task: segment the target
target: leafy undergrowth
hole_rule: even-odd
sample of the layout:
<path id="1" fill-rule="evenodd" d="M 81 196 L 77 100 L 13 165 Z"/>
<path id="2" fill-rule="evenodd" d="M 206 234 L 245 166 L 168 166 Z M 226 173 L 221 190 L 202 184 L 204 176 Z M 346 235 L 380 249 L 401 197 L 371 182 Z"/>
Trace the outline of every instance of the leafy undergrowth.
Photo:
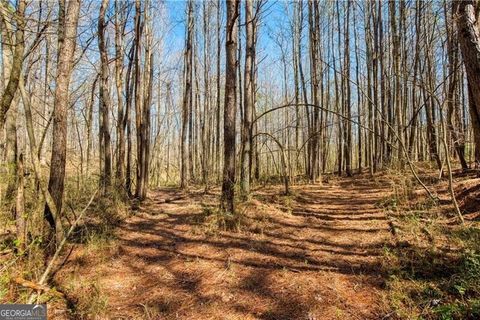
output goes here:
<path id="1" fill-rule="evenodd" d="M 38 196 L 33 179 L 29 179 L 26 190 L 26 217 L 28 228 L 28 242 L 24 250 L 18 247 L 15 241 L 5 238 L 0 243 L 0 250 L 7 253 L 0 255 L 0 303 L 25 303 L 34 291 L 32 287 L 39 286 L 38 281 L 41 277 L 49 260 L 44 234 L 46 229 L 43 217 L 44 202 Z M 89 257 L 102 257 L 101 250 L 109 250 L 115 240 L 113 230 L 128 214 L 127 204 L 117 192 L 104 197 L 97 196 L 87 210 L 69 238 L 60 256 L 55 262 L 50 276 L 54 277 L 57 271 L 61 269 L 66 261 L 80 248 L 86 260 L 93 260 Z M 37 301 L 41 303 L 48 303 L 50 312 L 54 315 L 55 319 L 62 319 L 69 316 L 64 312 L 70 308 L 76 319 L 84 314 L 83 305 L 87 305 L 96 313 L 102 306 L 101 292 L 97 290 L 94 282 L 77 286 L 73 278 L 66 286 L 61 285 L 54 279 L 43 286 L 42 294 Z M 67 180 L 62 223 L 65 229 L 68 229 L 88 203 L 98 185 L 95 181 L 83 184 L 80 188 L 74 180 Z M 11 229 L 10 233 L 14 238 L 14 223 L 5 206 L 0 210 L 0 221 L 7 221 L 3 226 Z M 82 296 L 93 301 L 87 301 L 83 304 L 75 296 Z M 79 307 L 68 307 L 78 303 Z M 56 310 L 63 310 L 61 314 L 57 314 Z"/>
<path id="2" fill-rule="evenodd" d="M 436 203 L 421 197 L 399 197 L 394 194 L 392 198 L 383 200 L 379 203 L 388 213 L 391 229 L 395 236 L 396 244 L 384 251 L 383 269 L 388 276 L 386 298 L 389 306 L 393 311 L 389 313 L 390 318 L 409 319 L 480 319 L 480 233 L 479 224 L 474 217 L 467 215 L 466 225 L 462 226 L 456 221 L 450 204 L 446 201 Z M 441 199 L 445 189 L 441 182 L 436 190 Z M 459 203 L 465 202 L 464 195 L 457 191 Z M 395 189 L 408 190 L 405 186 L 399 188 L 398 182 Z M 465 187 L 458 183 L 457 189 L 461 190 Z M 400 194 L 413 194 L 409 191 Z"/>
<path id="3" fill-rule="evenodd" d="M 220 211 L 219 207 L 211 204 L 203 204 L 202 209 L 202 213 L 191 220 L 196 226 L 194 232 L 207 235 L 214 235 L 223 230 L 240 231 L 248 232 L 261 235 L 267 227 L 271 225 L 272 216 L 277 215 L 291 214 L 291 196 L 275 195 L 275 199 L 266 199 L 261 195 L 243 202 L 237 203 L 236 209 L 237 213 L 234 215 Z M 267 200 L 271 201 L 268 204 Z"/>
<path id="4" fill-rule="evenodd" d="M 87 217 L 81 225 L 76 228 L 70 240 L 71 248 L 75 249 L 68 258 L 77 260 L 82 268 L 95 268 L 96 264 L 104 263 L 106 258 L 117 251 L 116 242 L 115 229 L 129 214 L 129 210 L 126 203 L 116 195 L 111 195 L 108 197 L 103 197 L 98 199 L 92 206 Z M 68 278 L 55 277 L 53 282 L 60 287 L 67 305 L 67 309 L 70 317 L 77 319 L 94 318 L 95 316 L 102 315 L 108 304 L 108 298 L 106 297 L 98 284 L 98 280 L 95 276 L 87 281 L 80 281 L 75 273 L 71 273 Z"/>
<path id="5" fill-rule="evenodd" d="M 238 205 L 237 208 L 238 213 L 234 215 L 223 212 L 217 206 L 203 205 L 202 212 L 199 216 L 194 218 L 192 222 L 196 223 L 197 225 L 193 232 L 198 234 L 211 235 L 215 235 L 222 231 L 228 230 L 233 231 L 244 231 L 259 234 L 263 234 L 263 231 L 270 225 L 272 213 L 283 214 L 287 214 L 274 206 L 273 206 L 256 199 L 251 199 Z M 284 201 L 289 202 L 288 197 Z"/>

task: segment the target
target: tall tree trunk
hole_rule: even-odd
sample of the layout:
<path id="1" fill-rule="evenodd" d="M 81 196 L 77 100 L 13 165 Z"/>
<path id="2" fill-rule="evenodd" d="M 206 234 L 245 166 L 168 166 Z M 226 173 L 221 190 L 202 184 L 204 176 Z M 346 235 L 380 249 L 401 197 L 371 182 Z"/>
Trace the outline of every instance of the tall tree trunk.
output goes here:
<path id="1" fill-rule="evenodd" d="M 11 105 L 6 115 L 5 138 L 5 154 L 0 153 L 0 163 L 5 162 L 5 166 L 7 170 L 7 176 L 8 182 L 5 194 L 5 198 L 8 202 L 12 200 L 16 190 L 17 170 L 17 117 L 18 99 L 19 95 L 15 95 L 17 96 L 12 100 Z M 13 27 L 8 21 L 3 19 L 2 15 L 0 13 L 0 24 L 2 40 L 1 46 L 2 56 L 2 66 L 3 84 L 1 90 L 6 89 L 3 87 L 9 83 L 10 76 L 13 62 L 14 48 L 13 41 L 10 37 L 13 33 Z M 0 134 L 0 143 L 3 143 L 3 130 Z M 0 152 L 3 150 L 0 147 Z"/>
<path id="2" fill-rule="evenodd" d="M 358 149 L 358 173 L 360 174 L 362 173 L 363 149 L 363 143 L 362 134 L 363 130 L 362 125 L 362 96 L 359 94 L 357 94 L 357 117 L 358 125 L 357 123 Z M 359 49 L 358 42 L 357 17 L 355 13 L 356 11 L 354 5 L 353 10 L 354 36 L 355 58 L 355 80 L 358 86 L 360 86 L 360 68 Z"/>
<path id="3" fill-rule="evenodd" d="M 453 12 L 447 9 L 447 5 L 445 0 L 444 8 L 447 32 L 447 47 L 448 69 L 449 76 L 447 94 L 446 98 L 447 108 L 447 126 L 453 140 L 453 144 L 463 170 L 469 169 L 465 157 L 465 142 L 464 133 L 461 126 L 460 119 L 460 103 L 458 95 L 459 73 L 459 51 L 458 42 L 454 39 L 455 31 L 453 24 Z"/>
<path id="4" fill-rule="evenodd" d="M 26 230 L 25 204 L 24 187 L 25 189 L 24 174 L 24 165 L 23 154 L 20 154 L 18 159 L 17 170 L 17 192 L 16 197 L 15 216 L 16 226 L 17 240 L 18 242 L 17 247 L 24 251 L 27 238 L 26 235 Z"/>
<path id="5" fill-rule="evenodd" d="M 143 187 L 139 193 L 138 198 L 142 200 L 146 198 L 148 188 L 149 178 L 150 142 L 151 120 L 151 105 L 153 82 L 153 64 L 154 62 L 153 53 L 150 49 L 146 51 L 147 62 L 145 70 L 145 88 L 143 107 L 143 129 L 144 129 L 142 145 L 141 144 L 143 155 L 143 162 L 141 166 L 143 182 L 142 180 Z M 146 46 L 150 48 L 150 43 Z"/>
<path id="6" fill-rule="evenodd" d="M 224 160 L 223 177 L 221 201 L 221 210 L 232 214 L 235 212 L 234 203 L 235 171 L 235 141 L 236 131 L 235 127 L 236 121 L 236 94 L 237 72 L 237 49 L 238 31 L 237 24 L 239 12 L 239 7 L 240 1 L 234 0 L 226 0 L 227 15 L 226 26 L 226 69 L 225 92 L 224 115 Z"/>
<path id="7" fill-rule="evenodd" d="M 346 95 L 345 100 L 345 104 L 344 108 L 346 112 L 346 119 L 344 128 L 345 132 L 345 143 L 344 147 L 345 163 L 345 169 L 347 176 L 352 176 L 352 141 L 351 108 L 351 99 L 350 76 L 350 27 L 349 29 L 350 21 L 350 8 L 351 4 L 349 0 L 347 1 L 346 16 L 345 30 L 344 43 L 344 55 L 345 93 Z"/>
<path id="8" fill-rule="evenodd" d="M 123 69 L 124 49 L 124 33 L 126 21 L 125 14 L 125 4 L 115 1 L 115 75 L 117 99 L 117 152 L 116 175 L 116 184 L 119 188 L 123 185 L 125 178 L 125 131 L 126 127 L 124 106 L 123 75 L 124 67 Z"/>
<path id="9" fill-rule="evenodd" d="M 221 96 L 220 92 L 221 88 L 221 67 L 220 69 L 221 61 L 221 37 L 220 33 L 221 27 L 221 1 L 217 1 L 217 15 L 216 19 L 217 27 L 216 33 L 217 47 L 216 84 L 216 128 L 215 133 L 216 140 L 214 154 L 216 155 L 215 160 L 215 164 L 216 176 L 218 177 L 218 181 L 220 181 L 220 162 L 221 158 L 220 145 L 220 139 L 221 133 L 220 128 L 220 124 L 221 116 L 220 118 L 221 110 Z"/>
<path id="10" fill-rule="evenodd" d="M 414 150 L 414 146 L 417 128 L 417 119 L 419 111 L 417 110 L 419 103 L 415 103 L 421 101 L 416 97 L 420 95 L 417 92 L 417 75 L 419 71 L 419 65 L 421 46 L 421 35 L 422 27 L 421 27 L 423 19 L 422 18 L 422 14 L 423 2 L 420 0 L 416 0 L 416 11 L 417 13 L 415 17 L 415 33 L 416 37 L 415 42 L 415 49 L 413 71 L 413 81 L 412 85 L 413 89 L 411 101 L 412 107 L 412 117 L 410 121 L 410 127 L 411 125 L 409 140 L 408 148 L 409 156 L 412 157 Z"/>
<path id="11" fill-rule="evenodd" d="M 473 0 L 467 0 L 463 1 L 454 1 L 454 11 L 457 15 L 456 19 L 458 40 L 459 41 L 465 67 L 468 85 L 469 107 L 474 136 L 475 150 L 475 165 L 478 169 L 480 165 L 480 32 L 477 19 L 478 15 L 478 10 Z"/>
<path id="12" fill-rule="evenodd" d="M 144 182 L 144 175 L 143 166 L 145 153 L 144 152 L 143 145 L 145 129 L 144 127 L 143 102 L 142 96 L 144 91 L 142 86 L 145 85 L 141 73 L 142 51 L 141 41 L 142 39 L 144 22 L 141 16 L 142 9 L 141 8 L 141 0 L 135 0 L 135 43 L 134 72 L 135 81 L 134 82 L 135 121 L 136 131 L 136 174 L 135 197 L 141 200 L 141 195 L 143 194 Z"/>
<path id="13" fill-rule="evenodd" d="M 151 105 L 152 99 L 154 60 L 153 61 L 152 42 L 153 42 L 152 35 L 151 17 L 150 16 L 149 4 L 148 0 L 145 4 L 144 14 L 145 16 L 145 63 L 144 68 L 143 83 L 142 122 L 142 130 L 143 128 L 142 139 L 140 142 L 140 146 L 142 154 L 142 163 L 139 162 L 141 174 L 141 181 L 137 181 L 137 186 L 141 184 L 141 188 L 137 190 L 137 197 L 141 200 L 146 198 L 147 194 L 149 179 L 150 146 L 151 116 Z"/>
<path id="14" fill-rule="evenodd" d="M 8 176 L 8 183 L 6 191 L 5 198 L 9 201 L 12 199 L 16 189 L 17 171 L 17 155 L 18 151 L 17 132 L 17 123 L 18 105 L 19 95 L 17 94 L 13 101 L 9 110 L 7 114 L 5 132 L 6 130 L 5 149 L 5 162 L 7 170 Z"/>
<path id="15" fill-rule="evenodd" d="M 308 4 L 309 12 L 308 11 L 309 21 L 310 56 L 311 88 L 311 99 L 316 107 L 312 111 L 308 133 L 309 145 L 309 178 L 312 183 L 316 182 L 319 175 L 319 109 L 318 107 L 320 103 L 319 96 L 319 82 L 318 69 L 320 68 L 318 65 L 319 43 L 319 27 L 318 2 L 310 0 Z"/>
<path id="16" fill-rule="evenodd" d="M 202 113 L 204 114 L 200 117 L 201 131 L 201 149 L 202 151 L 200 155 L 201 159 L 202 177 L 202 181 L 205 186 L 205 190 L 208 190 L 209 184 L 209 179 L 208 175 L 210 171 L 210 164 L 211 118 L 210 109 L 211 103 L 210 99 L 211 95 L 210 88 L 210 34 L 209 30 L 210 16 L 210 3 L 206 2 L 203 2 L 203 48 L 204 46 L 203 55 L 203 81 L 205 93 L 203 100 L 203 108 Z"/>
<path id="17" fill-rule="evenodd" d="M 56 237 L 56 242 L 58 245 L 63 237 L 63 231 L 61 221 L 61 216 L 63 199 L 66 161 L 67 133 L 67 114 L 69 106 L 69 85 L 74 62 L 74 56 L 76 44 L 78 17 L 79 19 L 80 0 L 72 0 L 68 2 L 68 8 L 65 8 L 65 0 L 59 0 L 60 14 L 58 30 L 58 58 L 56 84 L 55 88 L 52 137 L 51 166 L 48 189 L 56 205 L 57 213 L 55 219 L 47 205 L 45 211 L 45 216 L 50 226 Z"/>
<path id="18" fill-rule="evenodd" d="M 134 69 L 134 93 L 135 115 L 136 139 L 136 174 L 135 197 L 137 197 L 141 194 L 143 186 L 141 184 L 143 180 L 141 166 L 143 162 L 143 155 L 141 146 L 143 138 L 143 133 L 144 131 L 142 121 L 142 100 L 141 95 L 143 91 L 141 81 L 141 43 L 143 27 L 143 23 L 141 15 L 141 0 L 136 0 L 135 3 L 135 46 Z"/>
<path id="19" fill-rule="evenodd" d="M 101 61 L 99 91 L 99 114 L 101 115 L 100 132 L 99 131 L 102 150 L 100 157 L 101 169 L 100 178 L 101 176 L 100 183 L 104 193 L 110 188 L 111 184 L 112 156 L 111 152 L 110 121 L 110 107 L 109 84 L 108 78 L 109 76 L 108 59 L 105 38 L 105 30 L 106 26 L 105 21 L 105 13 L 109 4 L 109 0 L 102 0 L 100 8 L 98 23 L 98 44 Z"/>
<path id="20" fill-rule="evenodd" d="M 9 80 L 1 97 L 0 104 L 0 133 L 3 133 L 5 123 L 7 115 L 7 112 L 11 106 L 18 88 L 24 57 L 25 44 L 24 39 L 24 33 L 26 24 L 25 19 L 26 0 L 19 0 L 16 11 L 13 18 L 16 20 L 15 42 L 9 75 Z M 3 18 L 6 30 L 7 28 L 6 24 L 7 24 L 6 17 Z M 0 141 L 0 147 L 3 142 L 4 141 Z M 3 3 L 0 7 L 3 10 Z"/>
<path id="21" fill-rule="evenodd" d="M 244 71 L 244 107 L 242 127 L 242 139 L 241 168 L 240 186 L 242 197 L 247 198 L 250 191 L 251 155 L 252 124 L 253 108 L 254 97 L 253 99 L 253 79 L 254 75 L 253 71 L 254 47 L 254 37 L 253 4 L 253 0 L 245 0 L 245 14 L 246 36 L 246 53 Z"/>
<path id="22" fill-rule="evenodd" d="M 97 83 L 99 74 L 98 73 L 93 82 L 90 93 L 90 98 L 88 103 L 86 121 L 86 136 L 87 142 L 86 159 L 87 175 L 91 174 L 90 173 L 91 157 L 93 141 L 92 142 L 93 119 L 93 113 L 95 97 L 95 91 L 97 87 Z"/>
<path id="23" fill-rule="evenodd" d="M 184 86 L 182 108 L 181 146 L 180 144 L 181 159 L 180 180 L 180 188 L 184 189 L 188 187 L 189 175 L 193 175 L 193 171 L 189 173 L 189 150 L 187 142 L 187 139 L 189 128 L 192 100 L 192 61 L 193 57 L 192 52 L 193 22 L 193 1 L 189 0 L 187 12 L 187 24 L 185 48 L 184 59 Z"/>
<path id="24" fill-rule="evenodd" d="M 376 75 L 373 73 L 374 57 L 374 52 L 372 41 L 373 43 L 371 28 L 371 18 L 373 10 L 370 2 L 367 7 L 365 21 L 366 45 L 366 56 L 367 78 L 368 112 L 368 124 L 369 130 L 367 138 L 367 157 L 369 168 L 369 172 L 372 177 L 375 171 L 374 142 L 374 135 L 375 131 L 374 126 L 374 121 L 373 117 L 374 113 L 374 96 L 373 98 L 375 92 L 373 87 L 374 79 Z"/>
<path id="25" fill-rule="evenodd" d="M 432 53 L 427 50 L 426 55 L 426 80 L 424 77 L 424 86 L 426 86 L 425 97 L 425 107 L 427 126 L 427 141 L 430 155 L 430 159 L 435 161 L 439 170 L 441 170 L 442 166 L 442 162 L 438 153 L 437 132 L 435 125 L 436 121 L 435 112 L 435 108 L 436 104 L 433 96 L 435 71 L 434 69 Z"/>
<path id="26" fill-rule="evenodd" d="M 18 2 L 17 13 L 17 29 L 14 33 L 12 23 L 16 19 L 11 19 L 5 16 L 0 12 L 0 30 L 2 39 L 0 48 L 2 52 L 2 85 L 0 90 L 3 90 L 2 97 L 9 99 L 9 90 L 13 92 L 14 97 L 10 102 L 10 106 L 6 112 L 5 127 L 5 137 L 3 137 L 4 131 L 2 126 L 0 126 L 0 164 L 4 162 L 7 173 L 7 186 L 5 194 L 5 198 L 9 203 L 13 198 L 17 189 L 17 182 L 18 178 L 17 171 L 17 153 L 18 149 L 17 136 L 17 114 L 19 95 L 14 93 L 17 91 L 18 84 L 15 88 L 16 75 L 14 74 L 12 80 L 12 69 L 16 67 L 20 72 L 22 64 L 16 61 L 16 56 L 21 49 L 23 52 L 24 42 L 20 43 L 13 38 L 19 36 L 23 42 L 24 26 L 24 20 L 25 2 Z M 3 102 L 8 103 L 8 101 L 0 101 Z"/>
<path id="27" fill-rule="evenodd" d="M 294 90 L 295 112 L 295 147 L 297 161 L 300 146 L 300 129 L 301 125 L 300 102 L 300 89 L 298 69 L 299 59 L 300 44 L 299 23 L 300 25 L 299 16 L 299 9 L 300 3 L 295 2 L 293 5 L 292 30 L 292 61 L 294 80 Z M 295 166 L 295 176 L 299 173 L 301 169 L 300 162 L 296 161 Z"/>
<path id="28" fill-rule="evenodd" d="M 124 121 L 123 125 L 126 129 L 126 134 L 127 146 L 126 157 L 125 180 L 125 189 L 128 196 L 132 195 L 131 185 L 132 171 L 132 144 L 131 121 L 131 112 L 133 99 L 133 95 L 135 82 L 135 75 L 132 71 L 134 67 L 134 59 L 136 55 L 136 45 L 133 43 L 131 46 L 129 54 L 129 60 L 126 75 L 126 82 L 125 84 L 126 100 Z"/>

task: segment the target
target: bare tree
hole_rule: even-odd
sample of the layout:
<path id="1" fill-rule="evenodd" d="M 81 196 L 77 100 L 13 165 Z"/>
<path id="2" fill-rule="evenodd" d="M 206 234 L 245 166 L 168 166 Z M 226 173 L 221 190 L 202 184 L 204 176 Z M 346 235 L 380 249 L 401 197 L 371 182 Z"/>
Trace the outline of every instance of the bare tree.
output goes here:
<path id="1" fill-rule="evenodd" d="M 6 112 L 5 127 L 5 137 L 3 137 L 3 130 L 0 131 L 0 144 L 4 147 L 0 147 L 0 152 L 4 151 L 4 153 L 0 153 L 1 162 L 5 161 L 8 177 L 7 176 L 8 183 L 5 195 L 5 199 L 8 201 L 12 200 L 16 189 L 17 171 L 17 119 L 18 95 L 11 102 L 10 109 Z M 1 36 L 3 40 L 1 44 L 3 68 L 3 82 L 2 88 L 3 92 L 2 97 L 7 94 L 8 86 L 10 82 L 12 69 L 14 62 L 14 53 L 17 45 L 24 46 L 23 44 L 14 44 L 14 35 L 17 35 L 19 32 L 14 32 L 12 24 L 13 19 L 4 16 L 0 3 L 0 20 Z M 23 29 L 21 32 L 23 34 Z"/>
<path id="2" fill-rule="evenodd" d="M 226 0 L 227 17 L 226 24 L 226 71 L 224 113 L 224 158 L 223 177 L 221 201 L 220 206 L 223 212 L 235 213 L 234 201 L 235 189 L 235 168 L 236 130 L 235 126 L 236 122 L 236 104 L 237 64 L 237 52 L 238 30 L 237 26 L 239 13 L 239 7 L 240 1 L 234 0 Z"/>
<path id="3" fill-rule="evenodd" d="M 99 90 L 100 98 L 99 102 L 100 124 L 100 128 L 99 132 L 100 136 L 100 151 L 101 174 L 100 184 L 105 193 L 111 185 L 112 157 L 111 150 L 110 123 L 110 105 L 109 84 L 108 78 L 109 78 L 108 58 L 105 40 L 105 30 L 106 26 L 105 21 L 105 14 L 110 0 L 102 0 L 98 22 L 98 44 L 101 60 Z"/>
<path id="4" fill-rule="evenodd" d="M 344 127 L 345 133 L 344 139 L 345 139 L 344 149 L 345 161 L 345 171 L 348 176 L 352 176 L 352 126 L 351 119 L 352 121 L 351 110 L 351 85 L 349 80 L 350 78 L 350 30 L 349 26 L 351 1 L 347 1 L 346 7 L 345 20 L 344 49 L 344 72 L 346 80 L 345 83 L 345 93 L 344 108 L 346 119 Z"/>
<path id="5" fill-rule="evenodd" d="M 244 71 L 244 101 L 243 105 L 244 109 L 243 114 L 241 148 L 241 170 L 240 181 L 241 195 L 245 198 L 247 197 L 250 191 L 251 161 L 252 125 L 252 119 L 254 110 L 254 86 L 253 88 L 254 79 L 253 64 L 255 52 L 254 43 L 254 31 L 253 8 L 253 0 L 245 0 L 245 15 L 246 37 L 246 53 Z"/>
<path id="6" fill-rule="evenodd" d="M 136 149 L 136 165 L 136 176 L 135 197 L 140 200 L 144 200 L 146 197 L 148 185 L 150 142 L 150 110 L 153 75 L 153 54 L 151 50 L 152 43 L 149 10 L 150 3 L 146 1 L 143 8 L 144 16 L 142 20 L 142 15 L 141 0 L 135 1 L 135 37 L 134 41 L 135 49 L 135 53 L 133 61 L 134 65 L 134 91 L 135 113 L 136 136 L 137 140 Z M 146 40 L 144 45 L 145 51 L 143 52 L 141 43 L 143 38 Z M 143 73 L 141 64 L 143 60 Z"/>
<path id="7" fill-rule="evenodd" d="M 470 116 L 474 133 L 475 151 L 475 166 L 480 167 L 480 32 L 477 19 L 479 11 L 474 0 L 465 0 L 463 1 L 455 1 L 453 9 L 456 14 L 456 19 L 458 36 L 467 78 Z"/>
<path id="8" fill-rule="evenodd" d="M 142 129 L 141 140 L 137 142 L 137 150 L 140 149 L 137 153 L 137 181 L 136 196 L 138 199 L 142 200 L 146 198 L 149 180 L 150 145 L 151 117 L 151 109 L 153 81 L 153 75 L 154 65 L 152 45 L 153 40 L 152 35 L 151 19 L 149 6 L 150 2 L 146 1 L 144 5 L 145 27 L 145 57 L 143 77 L 143 91 L 142 93 L 143 101 L 141 101 L 141 114 L 142 116 L 140 129 L 137 126 L 137 131 Z"/>
<path id="9" fill-rule="evenodd" d="M 217 52 L 216 63 L 216 115 L 215 120 L 216 126 L 215 133 L 214 154 L 216 154 L 215 159 L 215 168 L 218 173 L 218 182 L 220 179 L 220 158 L 221 154 L 220 149 L 220 137 L 221 133 L 220 128 L 221 116 L 220 118 L 221 110 L 221 66 L 221 15 L 221 1 L 217 1 L 216 7 L 216 32 Z"/>
<path id="10" fill-rule="evenodd" d="M 456 31 L 453 24 L 453 12 L 450 11 L 445 0 L 444 8 L 447 32 L 447 46 L 448 72 L 450 76 L 448 82 L 448 86 L 446 100 L 448 110 L 447 119 L 448 128 L 452 138 L 454 147 L 462 168 L 464 170 L 468 169 L 468 165 L 465 158 L 465 139 L 461 121 L 461 117 L 460 113 L 461 109 L 458 90 L 460 74 L 459 61 L 459 55 L 460 55 L 458 43 L 455 38 Z"/>
<path id="11" fill-rule="evenodd" d="M 69 103 L 69 87 L 71 75 L 73 67 L 76 42 L 77 29 L 80 7 L 80 0 L 73 0 L 68 2 L 68 8 L 64 8 L 66 4 L 63 0 L 59 0 L 59 7 L 58 46 L 59 50 L 55 91 L 54 98 L 54 110 L 53 117 L 51 166 L 49 182 L 49 191 L 56 205 L 56 217 L 47 205 L 45 211 L 45 217 L 49 223 L 51 228 L 56 236 L 57 245 L 61 241 L 63 234 L 60 213 L 61 215 L 64 189 L 66 161 L 67 133 L 67 114 Z"/>
<path id="12" fill-rule="evenodd" d="M 9 79 L 0 101 L 0 132 L 3 132 L 6 119 L 7 113 L 13 101 L 17 91 L 24 58 L 25 42 L 24 44 L 25 18 L 26 0 L 19 0 L 16 11 L 13 15 L 16 25 L 15 38 L 9 40 L 15 43 L 12 56 L 11 67 L 9 71 Z M 11 19 L 11 17 L 3 17 L 2 20 Z M 0 8 L 3 12 L 3 2 L 0 6 Z"/>
<path id="13" fill-rule="evenodd" d="M 126 12 L 128 4 L 121 4 L 117 1 L 115 1 L 115 78 L 116 82 L 117 104 L 117 152 L 116 175 L 116 183 L 119 187 L 123 185 L 125 178 L 125 141 L 126 119 L 126 113 L 124 109 L 124 84 L 123 80 L 124 76 L 124 69 L 123 65 L 124 53 L 124 35 L 127 22 L 127 17 Z"/>
<path id="14" fill-rule="evenodd" d="M 187 25 L 185 45 L 184 60 L 185 67 L 184 70 L 184 82 L 182 110 L 181 146 L 180 144 L 181 158 L 180 181 L 180 187 L 184 189 L 188 186 L 189 174 L 189 150 L 187 143 L 187 134 L 189 131 L 189 125 L 191 116 L 192 94 L 192 66 L 193 56 L 192 52 L 193 22 L 193 1 L 189 0 L 187 8 Z M 190 174 L 194 174 L 191 171 Z"/>

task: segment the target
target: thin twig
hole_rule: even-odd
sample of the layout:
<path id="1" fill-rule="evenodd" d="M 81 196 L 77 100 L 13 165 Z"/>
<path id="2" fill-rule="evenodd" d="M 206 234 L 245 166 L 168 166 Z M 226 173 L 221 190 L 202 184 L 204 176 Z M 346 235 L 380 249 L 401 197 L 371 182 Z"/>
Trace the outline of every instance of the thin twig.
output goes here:
<path id="1" fill-rule="evenodd" d="M 92 202 L 99 189 L 97 189 L 92 196 L 84 209 L 80 213 L 78 217 L 70 227 L 66 235 L 62 240 L 48 264 L 38 283 L 39 285 L 43 285 L 46 281 L 53 267 L 54 263 L 58 257 L 62 249 L 65 244 L 67 239 L 73 231 L 75 227 L 78 223 Z M 40 296 L 40 292 L 38 295 L 34 293 L 29 298 L 27 303 L 29 304 L 33 303 L 34 300 Z"/>

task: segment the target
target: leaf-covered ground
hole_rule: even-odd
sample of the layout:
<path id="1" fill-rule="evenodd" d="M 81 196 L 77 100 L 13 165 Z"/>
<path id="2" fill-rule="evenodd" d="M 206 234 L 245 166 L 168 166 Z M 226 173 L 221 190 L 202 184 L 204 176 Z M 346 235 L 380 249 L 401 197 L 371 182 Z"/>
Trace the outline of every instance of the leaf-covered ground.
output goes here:
<path id="1" fill-rule="evenodd" d="M 239 223 L 240 230 L 228 231 L 218 228 L 218 215 L 215 210 L 218 195 L 215 191 L 208 195 L 198 192 L 183 194 L 176 190 L 168 189 L 152 192 L 148 200 L 117 228 L 116 239 L 99 249 L 89 252 L 79 249 L 75 250 L 64 268 L 56 277 L 55 283 L 68 284 L 65 290 L 75 308 L 76 317 L 116 319 L 379 319 L 384 315 L 384 296 L 385 280 L 381 265 L 385 249 L 392 239 L 387 218 L 378 203 L 392 191 L 387 182 L 362 178 L 332 180 L 322 185 L 306 185 L 294 187 L 292 196 L 280 196 L 281 189 L 274 187 L 261 188 L 254 193 L 253 199 L 238 206 L 243 217 Z"/>

